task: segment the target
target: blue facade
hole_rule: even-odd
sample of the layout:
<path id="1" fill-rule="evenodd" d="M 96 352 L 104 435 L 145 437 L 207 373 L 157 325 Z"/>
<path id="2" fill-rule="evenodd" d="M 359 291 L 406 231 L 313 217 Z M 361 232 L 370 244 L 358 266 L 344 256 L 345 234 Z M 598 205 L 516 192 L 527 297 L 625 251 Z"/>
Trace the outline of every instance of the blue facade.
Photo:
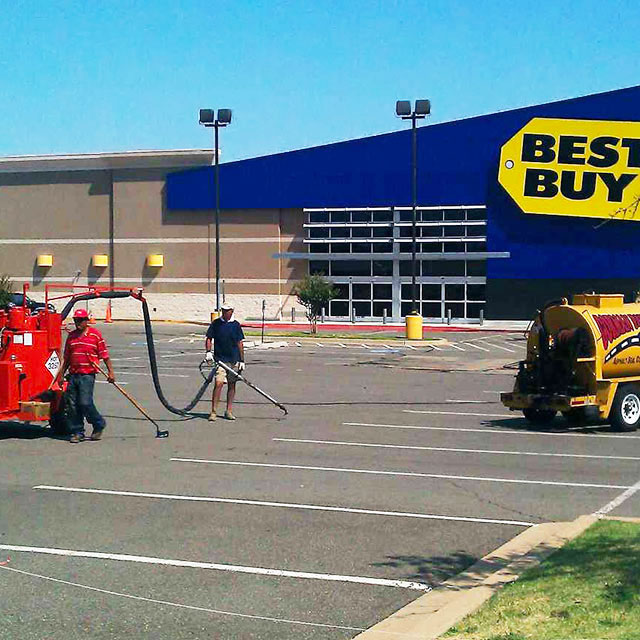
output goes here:
<path id="1" fill-rule="evenodd" d="M 500 147 L 533 117 L 640 121 L 640 86 L 598 94 L 425 127 L 418 129 L 418 203 L 427 205 L 487 204 L 488 251 L 510 252 L 512 258 L 489 260 L 487 276 L 494 279 L 597 278 L 631 278 L 640 269 L 640 222 L 613 220 L 601 226 L 602 220 L 523 214 L 497 182 Z M 221 165 L 221 208 L 287 208 L 409 205 L 411 195 L 410 156 L 410 130 L 230 163 Z M 213 168 L 206 167 L 172 174 L 167 177 L 167 209 L 204 209 L 213 207 Z"/>

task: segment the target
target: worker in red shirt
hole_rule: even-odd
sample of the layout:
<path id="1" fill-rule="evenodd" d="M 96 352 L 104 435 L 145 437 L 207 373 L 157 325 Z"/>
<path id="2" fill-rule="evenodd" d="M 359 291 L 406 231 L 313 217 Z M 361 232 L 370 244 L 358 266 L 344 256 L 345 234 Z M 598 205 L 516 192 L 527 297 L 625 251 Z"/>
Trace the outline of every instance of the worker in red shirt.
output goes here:
<path id="1" fill-rule="evenodd" d="M 106 422 L 95 406 L 93 398 L 96 372 L 100 359 L 104 360 L 108 370 L 108 381 L 115 382 L 115 376 L 105 341 L 100 331 L 89 326 L 89 316 L 86 309 L 79 308 L 74 312 L 73 317 L 76 329 L 69 334 L 65 346 L 62 366 L 57 378 L 62 379 L 69 370 L 66 398 L 70 422 L 70 443 L 78 443 L 85 439 L 84 426 L 84 418 L 92 425 L 93 429 L 90 439 L 96 441 L 101 439 Z"/>

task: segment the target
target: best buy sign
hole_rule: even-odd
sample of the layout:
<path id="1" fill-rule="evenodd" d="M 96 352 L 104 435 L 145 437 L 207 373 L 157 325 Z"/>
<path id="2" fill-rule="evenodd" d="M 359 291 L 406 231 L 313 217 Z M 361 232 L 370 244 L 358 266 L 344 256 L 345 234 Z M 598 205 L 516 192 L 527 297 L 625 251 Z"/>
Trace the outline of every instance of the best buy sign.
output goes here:
<path id="1" fill-rule="evenodd" d="M 640 122 L 610 121 L 534 118 L 502 146 L 498 178 L 500 183 L 525 213 L 640 220 Z"/>

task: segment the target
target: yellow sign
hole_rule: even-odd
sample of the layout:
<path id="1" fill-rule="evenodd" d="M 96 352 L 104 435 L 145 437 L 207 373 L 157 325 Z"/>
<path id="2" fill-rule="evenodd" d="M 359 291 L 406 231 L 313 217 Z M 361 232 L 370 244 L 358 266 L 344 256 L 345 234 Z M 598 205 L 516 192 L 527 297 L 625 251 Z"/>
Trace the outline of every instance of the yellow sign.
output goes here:
<path id="1" fill-rule="evenodd" d="M 635 220 L 640 222 L 640 122 L 610 121 L 534 118 L 502 146 L 498 178 L 500 183 L 525 213 Z"/>

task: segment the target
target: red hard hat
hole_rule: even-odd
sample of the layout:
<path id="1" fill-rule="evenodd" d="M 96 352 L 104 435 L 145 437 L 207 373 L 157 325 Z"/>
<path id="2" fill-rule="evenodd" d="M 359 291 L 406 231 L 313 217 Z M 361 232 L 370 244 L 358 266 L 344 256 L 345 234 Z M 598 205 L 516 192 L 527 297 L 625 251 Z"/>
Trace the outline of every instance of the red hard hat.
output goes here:
<path id="1" fill-rule="evenodd" d="M 88 319 L 89 315 L 86 309 L 82 308 L 79 308 L 74 311 L 73 318 L 76 319 Z"/>

